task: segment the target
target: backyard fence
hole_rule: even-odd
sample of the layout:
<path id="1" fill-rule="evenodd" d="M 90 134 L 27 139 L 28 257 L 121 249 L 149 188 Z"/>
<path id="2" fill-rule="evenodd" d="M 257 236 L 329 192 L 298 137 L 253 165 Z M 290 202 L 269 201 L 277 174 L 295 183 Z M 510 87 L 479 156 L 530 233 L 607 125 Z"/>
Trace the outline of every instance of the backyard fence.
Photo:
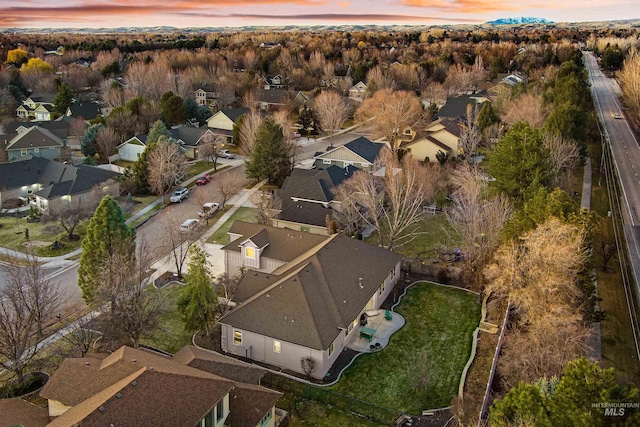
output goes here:
<path id="1" fill-rule="evenodd" d="M 490 400 L 492 383 L 494 378 L 497 364 L 501 347 L 503 343 L 504 335 L 507 328 L 507 324 L 509 316 L 510 302 L 507 305 L 507 306 L 501 332 L 499 337 L 494 356 L 487 385 L 485 392 L 481 409 L 478 422 L 478 426 L 481 426 L 485 415 L 488 409 L 488 405 Z"/>

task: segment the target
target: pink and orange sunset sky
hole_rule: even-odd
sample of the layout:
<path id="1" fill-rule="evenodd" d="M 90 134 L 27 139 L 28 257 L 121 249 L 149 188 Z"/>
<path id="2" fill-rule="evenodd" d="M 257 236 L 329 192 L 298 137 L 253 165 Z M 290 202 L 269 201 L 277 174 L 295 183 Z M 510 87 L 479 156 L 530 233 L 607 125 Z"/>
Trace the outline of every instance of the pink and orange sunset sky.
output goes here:
<path id="1" fill-rule="evenodd" d="M 557 22 L 597 21 L 640 18 L 640 5 L 637 0 L 0 0 L 0 28 L 15 27 L 138 27 L 161 26 L 188 27 L 217 27 L 293 25 L 380 24 L 437 24 L 480 23 L 502 17 L 532 16 L 544 18 Z"/>

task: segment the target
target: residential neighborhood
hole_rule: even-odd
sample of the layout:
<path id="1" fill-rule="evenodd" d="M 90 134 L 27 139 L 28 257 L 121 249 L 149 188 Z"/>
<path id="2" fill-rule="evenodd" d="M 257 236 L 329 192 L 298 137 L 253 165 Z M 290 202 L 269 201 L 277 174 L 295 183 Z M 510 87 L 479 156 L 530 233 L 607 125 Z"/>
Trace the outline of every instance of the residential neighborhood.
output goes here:
<path id="1" fill-rule="evenodd" d="M 640 255 L 634 243 L 640 212 L 635 165 L 639 161 L 640 99 L 638 91 L 640 26 L 627 22 L 571 25 L 526 21 L 508 24 L 361 27 L 357 25 L 228 30 L 149 28 L 124 31 L 8 31 L 0 34 L 0 276 L 0 426 L 95 426 L 279 427 L 290 426 L 578 426 L 639 424 L 640 330 L 638 326 Z"/>

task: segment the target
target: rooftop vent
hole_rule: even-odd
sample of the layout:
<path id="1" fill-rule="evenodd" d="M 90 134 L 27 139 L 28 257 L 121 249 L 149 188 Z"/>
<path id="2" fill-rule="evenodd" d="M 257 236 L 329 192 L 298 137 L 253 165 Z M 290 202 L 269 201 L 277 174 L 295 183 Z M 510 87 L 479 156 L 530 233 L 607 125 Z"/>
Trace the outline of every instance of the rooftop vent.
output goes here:
<path id="1" fill-rule="evenodd" d="M 98 409 L 101 413 L 105 411 L 106 408 L 104 406 L 100 406 Z"/>
<path id="2" fill-rule="evenodd" d="M 138 386 L 137 385 L 137 381 L 134 381 L 130 384 L 134 387 Z"/>
<path id="3" fill-rule="evenodd" d="M 359 281 L 359 285 L 360 289 L 363 289 L 364 287 L 362 283 L 362 279 L 360 276 Z"/>
<path id="4" fill-rule="evenodd" d="M 122 397 L 122 393 L 117 393 L 116 396 L 117 399 L 121 399 Z"/>

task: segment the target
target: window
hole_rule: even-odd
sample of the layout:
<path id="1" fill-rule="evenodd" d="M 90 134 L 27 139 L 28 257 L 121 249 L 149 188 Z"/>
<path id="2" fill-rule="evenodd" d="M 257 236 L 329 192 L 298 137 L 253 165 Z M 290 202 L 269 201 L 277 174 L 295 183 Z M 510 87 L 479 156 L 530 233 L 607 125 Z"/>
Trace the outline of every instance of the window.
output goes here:
<path id="1" fill-rule="evenodd" d="M 222 399 L 217 403 L 216 408 L 216 422 L 218 423 L 223 419 L 224 413 L 224 399 Z"/>
<path id="2" fill-rule="evenodd" d="M 385 288 L 385 282 L 382 282 L 381 286 L 380 284 L 379 293 L 382 294 L 384 292 Z"/>
<path id="3" fill-rule="evenodd" d="M 323 159 L 323 164 L 330 164 L 333 162 L 329 159 Z"/>
<path id="4" fill-rule="evenodd" d="M 245 257 L 255 259 L 255 249 L 250 247 L 245 247 Z"/>
<path id="5" fill-rule="evenodd" d="M 204 427 L 213 427 L 214 423 L 214 417 L 215 417 L 213 409 L 205 416 L 204 421 Z M 199 425 L 202 426 L 202 423 Z"/>
<path id="6" fill-rule="evenodd" d="M 281 353 L 281 342 L 276 340 L 274 340 L 273 343 L 273 351 L 276 353 Z"/>
<path id="7" fill-rule="evenodd" d="M 352 330 L 356 327 L 358 320 L 359 319 L 355 319 L 352 323 L 350 323 L 347 329 L 347 335 L 351 333 Z"/>
<path id="8" fill-rule="evenodd" d="M 241 346 L 242 344 L 242 331 L 233 329 L 233 344 L 237 346 Z"/>
<path id="9" fill-rule="evenodd" d="M 334 351 L 334 343 L 332 342 L 329 347 L 328 352 L 329 356 L 331 356 Z"/>
<path id="10" fill-rule="evenodd" d="M 137 153 L 137 158 L 139 159 L 141 157 L 141 153 Z"/>
<path id="11" fill-rule="evenodd" d="M 368 163 L 361 163 L 361 168 L 369 168 L 371 165 Z"/>
<path id="12" fill-rule="evenodd" d="M 262 426 L 266 426 L 271 419 L 272 415 L 272 410 L 270 409 L 268 413 L 262 418 L 259 425 Z"/>
<path id="13" fill-rule="evenodd" d="M 27 149 L 21 149 L 21 156 L 26 156 L 28 151 Z"/>
<path id="14" fill-rule="evenodd" d="M 39 153 L 39 148 L 34 148 L 33 152 L 34 150 L 34 153 Z"/>

